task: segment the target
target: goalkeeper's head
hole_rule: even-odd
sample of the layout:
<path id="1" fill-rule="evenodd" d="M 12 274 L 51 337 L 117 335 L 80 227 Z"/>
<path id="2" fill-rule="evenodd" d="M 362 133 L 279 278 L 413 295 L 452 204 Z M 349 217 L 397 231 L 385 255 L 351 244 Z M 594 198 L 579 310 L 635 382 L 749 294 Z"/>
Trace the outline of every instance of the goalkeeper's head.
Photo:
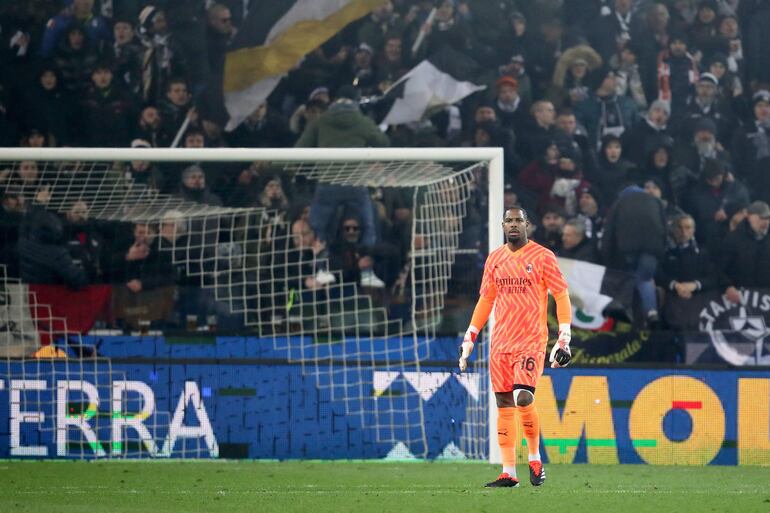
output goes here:
<path id="1" fill-rule="evenodd" d="M 525 245 L 528 241 L 527 229 L 529 225 L 528 215 L 525 209 L 517 205 L 507 208 L 505 211 L 502 225 L 506 238 L 507 243 L 515 250 Z"/>

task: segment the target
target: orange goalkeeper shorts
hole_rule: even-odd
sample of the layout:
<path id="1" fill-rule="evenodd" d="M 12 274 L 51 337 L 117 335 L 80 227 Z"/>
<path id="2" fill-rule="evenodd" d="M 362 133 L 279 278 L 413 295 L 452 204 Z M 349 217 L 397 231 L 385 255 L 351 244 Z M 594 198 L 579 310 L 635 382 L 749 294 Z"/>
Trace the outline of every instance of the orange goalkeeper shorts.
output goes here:
<path id="1" fill-rule="evenodd" d="M 533 352 L 527 351 L 512 353 L 498 353 L 490 355 L 490 373 L 493 392 L 511 392 L 515 385 L 522 385 L 534 392 L 544 368 L 545 355 L 544 351 Z"/>

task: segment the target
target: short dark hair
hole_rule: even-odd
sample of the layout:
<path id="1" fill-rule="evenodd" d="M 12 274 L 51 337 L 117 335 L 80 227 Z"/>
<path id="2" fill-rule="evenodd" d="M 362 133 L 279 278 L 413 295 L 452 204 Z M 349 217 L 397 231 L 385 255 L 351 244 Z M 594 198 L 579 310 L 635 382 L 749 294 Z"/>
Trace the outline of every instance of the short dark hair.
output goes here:
<path id="1" fill-rule="evenodd" d="M 504 211 L 504 218 L 505 216 L 505 212 L 507 212 L 511 210 L 520 210 L 522 213 L 525 220 L 526 221 L 530 220 L 529 219 L 529 215 L 525 208 L 519 205 L 511 205 L 513 206 L 506 207 Z"/>
<path id="2" fill-rule="evenodd" d="M 166 85 L 166 92 L 170 92 L 172 85 L 181 83 L 187 87 L 188 87 L 187 81 L 185 78 L 181 77 L 173 77 L 168 80 L 168 81 Z"/>

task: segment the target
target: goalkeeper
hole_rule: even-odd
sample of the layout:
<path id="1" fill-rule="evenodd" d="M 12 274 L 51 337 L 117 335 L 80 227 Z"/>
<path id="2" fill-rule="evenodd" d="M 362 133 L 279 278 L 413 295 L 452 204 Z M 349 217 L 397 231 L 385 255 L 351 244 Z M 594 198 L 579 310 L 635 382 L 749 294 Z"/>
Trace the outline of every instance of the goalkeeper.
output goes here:
<path id="1" fill-rule="evenodd" d="M 497 432 L 503 463 L 503 471 L 495 481 L 487 483 L 486 487 L 514 487 L 520 484 L 516 476 L 515 461 L 518 416 L 527 442 L 530 476 L 530 481 L 535 487 L 544 483 L 545 473 L 539 451 L 539 417 L 534 403 L 536 386 L 543 371 L 548 336 L 547 317 L 548 290 L 552 293 L 556 301 L 559 335 L 550 356 L 551 368 L 567 366 L 571 357 L 569 346 L 570 340 L 571 307 L 566 283 L 553 252 L 533 241 L 529 241 L 527 235 L 528 218 L 525 210 L 517 206 L 506 210 L 502 224 L 507 243 L 491 252 L 486 259 L 479 299 L 460 349 L 459 367 L 461 372 L 465 370 L 477 336 L 494 308 L 495 320 L 489 351 L 489 368 L 498 411 Z"/>

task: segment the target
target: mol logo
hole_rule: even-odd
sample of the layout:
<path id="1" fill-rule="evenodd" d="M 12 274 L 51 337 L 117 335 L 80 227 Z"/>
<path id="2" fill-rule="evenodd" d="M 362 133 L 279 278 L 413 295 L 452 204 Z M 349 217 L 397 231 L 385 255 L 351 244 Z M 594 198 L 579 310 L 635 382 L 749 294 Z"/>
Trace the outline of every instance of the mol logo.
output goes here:
<path id="1" fill-rule="evenodd" d="M 770 332 L 766 320 L 770 315 L 770 294 L 748 290 L 741 290 L 741 304 L 730 303 L 723 295 L 721 302 L 710 301 L 699 314 L 701 331 L 707 332 L 716 352 L 726 361 L 733 365 L 770 365 L 770 349 L 765 347 L 765 342 Z"/>
<path id="2" fill-rule="evenodd" d="M 99 388 L 93 383 L 83 380 L 58 380 L 50 382 L 40 379 L 12 379 L 8 382 L 0 379 L 0 391 L 7 390 L 9 403 L 9 455 L 24 456 L 49 457 L 49 445 L 32 445 L 31 440 L 45 440 L 44 434 L 53 432 L 51 444 L 56 446 L 56 456 L 71 456 L 70 445 L 77 442 L 72 432 L 77 430 L 95 457 L 107 456 L 104 444 L 108 444 L 113 455 L 122 455 L 128 441 L 138 442 L 144 454 L 154 457 L 170 457 L 179 443 L 188 440 L 202 440 L 209 457 L 218 457 L 219 451 L 217 442 L 197 384 L 189 380 L 184 385 L 169 423 L 159 423 L 154 393 L 150 386 L 140 381 L 114 381 L 111 385 L 111 397 L 106 401 L 109 406 L 109 423 L 98 423 L 97 415 L 101 416 Z M 72 412 L 73 400 L 83 402 L 82 411 Z M 159 427 L 167 434 L 158 446 L 155 441 L 161 436 Z M 185 416 L 190 420 L 195 416 L 197 425 L 186 425 Z M 22 436 L 36 429 L 38 436 Z M 132 412 L 127 412 L 129 401 Z"/>

